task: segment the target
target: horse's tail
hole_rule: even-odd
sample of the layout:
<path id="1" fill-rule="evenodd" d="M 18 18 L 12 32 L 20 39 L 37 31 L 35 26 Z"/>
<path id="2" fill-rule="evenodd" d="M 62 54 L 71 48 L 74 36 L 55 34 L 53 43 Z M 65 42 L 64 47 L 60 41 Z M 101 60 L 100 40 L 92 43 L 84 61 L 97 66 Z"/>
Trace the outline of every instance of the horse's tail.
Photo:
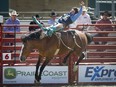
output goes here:
<path id="1" fill-rule="evenodd" d="M 88 33 L 85 33 L 86 37 L 87 37 L 88 43 L 89 44 L 93 41 L 93 37 L 92 34 Z"/>

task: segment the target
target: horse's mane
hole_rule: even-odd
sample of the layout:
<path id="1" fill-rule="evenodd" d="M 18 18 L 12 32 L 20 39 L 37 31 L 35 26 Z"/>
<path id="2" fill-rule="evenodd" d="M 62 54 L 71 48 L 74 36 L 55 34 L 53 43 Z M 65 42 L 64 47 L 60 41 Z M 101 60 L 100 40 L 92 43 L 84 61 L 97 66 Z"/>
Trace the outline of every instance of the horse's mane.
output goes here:
<path id="1" fill-rule="evenodd" d="M 38 30 L 38 31 L 33 32 L 28 35 L 25 35 L 21 37 L 21 38 L 23 42 L 27 42 L 27 40 L 33 40 L 40 39 L 40 36 L 42 32 L 42 30 Z M 84 34 L 86 35 L 88 42 L 88 44 L 92 42 L 93 40 L 93 36 L 91 34 L 87 33 Z M 68 30 L 64 31 L 60 31 L 59 33 L 61 33 L 66 32 L 64 33 L 68 32 L 66 33 L 70 32 L 74 34 L 76 32 L 73 30 Z"/>
<path id="2" fill-rule="evenodd" d="M 23 42 L 26 42 L 28 40 L 40 39 L 40 36 L 42 31 L 40 30 L 33 32 L 27 35 L 22 36 L 21 38 Z"/>

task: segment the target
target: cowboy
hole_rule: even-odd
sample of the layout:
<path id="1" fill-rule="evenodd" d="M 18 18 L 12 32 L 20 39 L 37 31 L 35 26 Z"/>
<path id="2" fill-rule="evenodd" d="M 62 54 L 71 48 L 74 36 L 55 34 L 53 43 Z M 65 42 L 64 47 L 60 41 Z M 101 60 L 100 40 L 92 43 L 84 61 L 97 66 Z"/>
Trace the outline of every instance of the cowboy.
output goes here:
<path id="1" fill-rule="evenodd" d="M 53 10 L 50 15 L 51 18 L 48 20 L 48 24 L 51 25 L 56 25 L 57 23 L 57 16 L 58 16 Z"/>
<path id="2" fill-rule="evenodd" d="M 29 26 L 29 32 L 35 31 L 41 27 L 38 26 Z M 43 18 L 39 16 L 41 15 L 36 14 L 35 16 L 38 21 L 44 26 L 43 22 L 42 22 L 39 20 Z M 32 21 L 31 20 L 30 25 L 38 24 L 34 21 Z"/>
<path id="3" fill-rule="evenodd" d="M 41 25 L 36 19 L 34 16 L 33 19 L 42 29 L 42 30 L 46 32 L 46 34 L 44 35 L 48 36 L 52 36 L 52 34 L 58 31 L 62 30 L 68 26 L 68 25 L 73 23 L 82 13 L 82 7 L 84 4 L 83 0 L 80 5 L 81 5 L 79 12 L 78 9 L 74 8 L 72 8 L 70 12 L 67 14 L 65 14 L 58 19 L 58 23 L 55 25 L 51 25 L 50 27 L 46 27 L 46 28 Z"/>
<path id="4" fill-rule="evenodd" d="M 2 15 L 0 15 L 0 24 L 4 23 L 3 22 L 3 18 L 4 19 Z"/>
<path id="5" fill-rule="evenodd" d="M 5 24 L 20 24 L 20 22 L 18 18 L 17 17 L 19 14 L 14 10 L 10 13 L 9 14 L 10 18 L 6 20 Z M 20 32 L 20 27 L 15 27 L 17 26 L 13 27 L 15 26 L 11 27 L 4 27 L 4 31 L 8 32 L 12 32 L 17 31 L 15 32 Z"/>
<path id="6" fill-rule="evenodd" d="M 79 30 L 84 31 L 88 31 L 86 30 L 90 28 L 90 26 L 85 26 L 87 27 L 83 26 L 77 26 L 80 24 L 82 25 L 87 24 L 92 24 L 91 21 L 90 15 L 87 13 L 87 9 L 84 5 L 83 8 L 82 13 L 78 19 L 78 20 L 75 21 L 77 25 L 76 29 L 77 28 Z"/>
<path id="7" fill-rule="evenodd" d="M 102 15 L 101 19 L 97 20 L 96 23 L 97 24 L 113 24 L 111 20 L 110 21 L 111 14 L 107 11 L 103 11 L 105 12 L 101 13 L 101 17 Z M 101 26 L 96 26 L 95 29 L 97 31 L 113 31 L 113 27 L 111 26 L 109 26 L 105 25 L 107 26 L 99 25 Z M 93 37 L 108 37 L 108 33 L 98 33 Z M 101 44 L 108 44 L 107 43 L 107 42 L 101 42 Z M 95 44 L 100 44 L 99 42 L 95 42 Z M 101 51 L 103 50 L 98 50 Z"/>
<path id="8" fill-rule="evenodd" d="M 18 18 L 17 17 L 19 14 L 14 10 L 10 13 L 9 14 L 10 18 L 7 19 L 5 23 L 6 25 L 11 24 L 21 25 L 20 24 L 20 22 Z M 4 27 L 3 30 L 5 32 L 15 32 L 13 33 L 12 34 L 10 33 L 5 34 L 5 37 L 8 38 L 15 38 L 15 34 L 14 33 L 16 32 L 20 32 L 20 27 L 18 26 L 10 26 L 12 27 L 7 26 L 9 27 Z M 14 43 L 5 43 L 5 45 L 14 45 Z"/>

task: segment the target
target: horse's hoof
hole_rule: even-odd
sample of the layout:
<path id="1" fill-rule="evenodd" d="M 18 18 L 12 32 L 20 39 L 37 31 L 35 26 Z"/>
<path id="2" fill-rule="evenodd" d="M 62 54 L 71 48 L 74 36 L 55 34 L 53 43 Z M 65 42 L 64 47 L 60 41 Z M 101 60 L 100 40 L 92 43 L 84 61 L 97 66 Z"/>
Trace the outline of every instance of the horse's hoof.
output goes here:
<path id="1" fill-rule="evenodd" d="M 75 65 L 74 63 L 73 72 L 76 72 L 78 68 L 78 65 Z"/>
<path id="2" fill-rule="evenodd" d="M 26 58 L 22 58 L 21 57 L 20 62 L 25 62 L 26 60 Z"/>
<path id="3" fill-rule="evenodd" d="M 34 81 L 35 85 L 40 85 L 41 84 L 39 80 L 38 82 L 36 79 Z"/>

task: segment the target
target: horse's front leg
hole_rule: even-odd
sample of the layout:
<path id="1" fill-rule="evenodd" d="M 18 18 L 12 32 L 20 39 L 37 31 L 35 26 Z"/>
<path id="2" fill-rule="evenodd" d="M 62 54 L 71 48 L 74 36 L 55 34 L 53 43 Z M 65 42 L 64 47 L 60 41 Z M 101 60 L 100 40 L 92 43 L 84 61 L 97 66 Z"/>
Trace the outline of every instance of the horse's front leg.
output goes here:
<path id="1" fill-rule="evenodd" d="M 38 72 L 41 61 L 42 56 L 39 56 L 36 66 L 35 77 L 35 83 L 38 82 L 39 77 L 38 76 Z"/>
<path id="2" fill-rule="evenodd" d="M 38 77 L 38 81 L 37 79 L 38 83 L 41 79 L 41 76 L 44 69 L 47 64 L 48 64 L 52 57 L 48 57 L 50 58 L 46 57 L 46 59 L 40 68 L 39 76 Z"/>
<path id="3" fill-rule="evenodd" d="M 76 72 L 79 64 L 80 62 L 85 56 L 84 52 L 82 52 L 82 53 L 78 59 L 76 63 L 75 65 L 74 63 L 74 66 L 73 71 Z"/>

